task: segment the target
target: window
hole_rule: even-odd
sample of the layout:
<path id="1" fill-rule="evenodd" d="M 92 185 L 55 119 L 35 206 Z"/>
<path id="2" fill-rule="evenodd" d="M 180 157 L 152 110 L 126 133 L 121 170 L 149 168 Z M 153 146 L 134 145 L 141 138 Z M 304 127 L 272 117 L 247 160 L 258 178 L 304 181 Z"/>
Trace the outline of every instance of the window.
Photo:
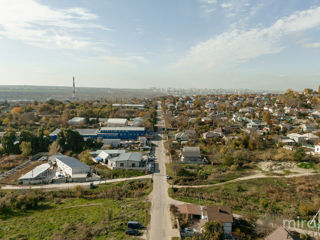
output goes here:
<path id="1" fill-rule="evenodd" d="M 120 167 L 124 167 L 124 163 L 120 163 Z"/>
<path id="2" fill-rule="evenodd" d="M 135 167 L 135 163 L 132 163 L 132 167 Z"/>

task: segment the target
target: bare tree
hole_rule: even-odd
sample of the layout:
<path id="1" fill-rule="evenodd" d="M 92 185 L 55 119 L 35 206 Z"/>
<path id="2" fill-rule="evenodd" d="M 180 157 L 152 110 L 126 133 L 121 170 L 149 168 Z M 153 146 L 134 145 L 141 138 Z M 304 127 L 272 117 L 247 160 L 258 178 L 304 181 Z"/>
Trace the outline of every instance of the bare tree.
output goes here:
<path id="1" fill-rule="evenodd" d="M 61 152 L 61 149 L 62 151 L 60 144 L 59 146 L 58 141 L 57 143 L 56 141 L 52 143 L 49 147 L 49 155 L 55 155 Z"/>

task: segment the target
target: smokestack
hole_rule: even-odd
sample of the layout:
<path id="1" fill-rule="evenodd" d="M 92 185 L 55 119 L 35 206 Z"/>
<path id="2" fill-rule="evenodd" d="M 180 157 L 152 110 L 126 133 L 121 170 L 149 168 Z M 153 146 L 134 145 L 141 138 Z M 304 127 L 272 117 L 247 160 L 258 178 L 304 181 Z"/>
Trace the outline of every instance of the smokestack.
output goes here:
<path id="1" fill-rule="evenodd" d="M 75 98 L 76 97 L 75 84 L 75 78 L 73 75 L 73 91 L 72 98 Z"/>

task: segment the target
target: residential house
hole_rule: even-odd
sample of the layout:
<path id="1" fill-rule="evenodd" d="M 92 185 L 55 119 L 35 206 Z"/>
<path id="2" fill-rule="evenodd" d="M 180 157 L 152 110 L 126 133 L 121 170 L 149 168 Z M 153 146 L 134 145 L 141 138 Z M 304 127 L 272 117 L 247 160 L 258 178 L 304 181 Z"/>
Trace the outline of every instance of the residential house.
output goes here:
<path id="1" fill-rule="evenodd" d="M 305 141 L 305 136 L 304 138 L 301 134 L 295 133 L 291 133 L 287 135 L 287 137 L 295 141 L 296 143 L 301 144 Z"/>
<path id="2" fill-rule="evenodd" d="M 175 140 L 178 141 L 184 141 L 193 140 L 197 138 L 198 136 L 195 130 L 186 130 L 183 132 L 178 132 L 175 136 Z"/>
<path id="3" fill-rule="evenodd" d="M 137 152 L 126 152 L 128 153 L 123 153 L 119 155 L 120 156 L 114 158 L 110 158 L 108 161 L 108 167 L 111 169 L 144 169 L 145 167 L 143 163 L 142 156 L 142 154 Z"/>
<path id="4" fill-rule="evenodd" d="M 292 129 L 292 125 L 288 123 L 280 123 L 279 126 L 282 132 L 284 130 L 288 130 Z"/>
<path id="5" fill-rule="evenodd" d="M 201 219 L 202 213 L 201 207 L 199 205 L 191 204 L 181 204 L 183 205 L 178 205 L 177 208 L 178 212 L 188 218 L 193 219 Z"/>
<path id="6" fill-rule="evenodd" d="M 210 205 L 206 207 L 205 206 L 202 212 L 202 219 L 205 221 L 215 221 L 220 223 L 223 225 L 224 233 L 224 234 L 229 235 L 231 235 L 232 231 L 233 216 L 232 213 L 231 208 L 228 206 L 220 206 Z"/>
<path id="7" fill-rule="evenodd" d="M 207 132 L 203 133 L 203 139 L 208 140 L 206 139 L 211 139 L 217 137 L 221 137 L 221 135 L 220 134 L 213 131 L 209 131 L 211 132 Z"/>
<path id="8" fill-rule="evenodd" d="M 200 148 L 198 147 L 185 147 L 182 149 L 181 158 L 181 162 L 186 163 L 202 163 L 202 160 L 200 152 Z"/>
<path id="9" fill-rule="evenodd" d="M 307 142 L 314 144 L 319 142 L 320 140 L 320 138 L 317 136 L 311 133 L 301 134 L 296 133 L 292 133 L 287 135 L 287 137 L 294 140 L 296 143 L 300 144 L 309 143 Z"/>
<path id="10" fill-rule="evenodd" d="M 303 124 L 301 127 L 303 132 L 309 133 L 317 129 L 317 125 L 315 124 Z"/>
<path id="11" fill-rule="evenodd" d="M 212 123 L 212 119 L 208 117 L 202 117 L 201 120 L 201 122 L 207 124 L 211 124 Z"/>
<path id="12" fill-rule="evenodd" d="M 314 152 L 316 154 L 320 154 L 320 143 L 319 143 L 315 145 Z"/>
<path id="13" fill-rule="evenodd" d="M 301 135 L 305 137 L 308 142 L 312 142 L 314 144 L 318 143 L 320 141 L 320 137 L 319 137 L 316 135 L 312 133 L 304 133 L 306 134 Z"/>
<path id="14" fill-rule="evenodd" d="M 106 164 L 108 164 L 108 160 L 112 158 L 118 157 L 121 154 L 126 152 L 127 151 L 123 150 L 119 149 L 121 150 L 100 150 L 94 153 L 97 154 L 99 154 L 93 159 L 97 162 L 102 162 Z"/>
<path id="15" fill-rule="evenodd" d="M 175 140 L 178 141 L 188 141 L 189 139 L 188 135 L 184 132 L 179 132 L 175 134 Z"/>

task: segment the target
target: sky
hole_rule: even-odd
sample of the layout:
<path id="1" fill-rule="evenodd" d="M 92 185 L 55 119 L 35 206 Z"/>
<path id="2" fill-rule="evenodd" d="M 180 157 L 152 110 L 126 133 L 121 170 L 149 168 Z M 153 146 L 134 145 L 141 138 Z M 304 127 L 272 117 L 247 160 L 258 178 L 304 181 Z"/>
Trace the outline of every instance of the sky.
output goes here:
<path id="1" fill-rule="evenodd" d="M 270 90 L 285 90 L 289 88 L 297 90 L 308 88 L 316 89 L 320 82 L 320 0 L 141 0 L 0 0 L 0 85 L 34 85 L 71 86 L 73 75 L 76 79 L 76 85 L 84 87 L 129 88 L 171 87 L 176 88 L 210 88 Z"/>

